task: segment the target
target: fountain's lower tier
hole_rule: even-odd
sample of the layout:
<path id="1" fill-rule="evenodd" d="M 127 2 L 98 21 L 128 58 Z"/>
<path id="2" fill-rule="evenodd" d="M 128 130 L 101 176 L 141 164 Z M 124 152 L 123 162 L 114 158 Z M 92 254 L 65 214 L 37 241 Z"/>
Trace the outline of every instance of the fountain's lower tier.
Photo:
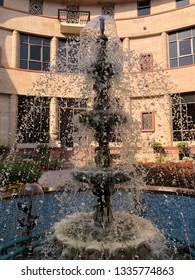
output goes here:
<path id="1" fill-rule="evenodd" d="M 110 225 L 105 228 L 99 227 L 94 225 L 93 217 L 93 213 L 80 212 L 67 217 L 54 225 L 54 237 L 57 242 L 60 249 L 60 259 L 74 259 L 99 260 L 103 259 L 118 260 L 127 259 L 125 260 L 134 259 L 159 259 L 163 258 L 166 246 L 165 245 L 165 239 L 161 232 L 156 228 L 155 228 L 151 222 L 141 217 L 124 212 L 114 212 L 114 219 Z"/>

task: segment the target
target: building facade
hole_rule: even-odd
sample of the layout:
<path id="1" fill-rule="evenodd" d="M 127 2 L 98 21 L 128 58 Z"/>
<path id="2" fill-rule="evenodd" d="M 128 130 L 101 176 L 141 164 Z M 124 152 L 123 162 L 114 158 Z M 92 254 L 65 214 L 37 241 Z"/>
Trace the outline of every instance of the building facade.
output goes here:
<path id="1" fill-rule="evenodd" d="M 13 146 L 17 138 L 18 149 L 26 149 L 36 147 L 37 143 L 47 143 L 53 147 L 60 148 L 64 146 L 71 150 L 75 144 L 72 135 L 76 129 L 71 121 L 76 114 L 86 109 L 87 104 L 81 97 L 79 87 L 73 86 L 76 80 L 83 79 L 79 69 L 79 61 L 80 33 L 82 28 L 88 20 L 100 15 L 110 15 L 116 22 L 118 36 L 121 40 L 124 50 L 139 53 L 139 71 L 141 76 L 157 72 L 155 83 L 160 85 L 164 77 L 164 72 L 170 78 L 167 95 L 162 94 L 160 108 L 151 98 L 150 93 L 145 86 L 136 89 L 141 93 L 145 91 L 145 97 L 141 100 L 140 95 L 135 92 L 126 102 L 126 107 L 130 114 L 139 122 L 141 135 L 138 152 L 140 161 L 146 158 L 150 159 L 153 152 L 151 145 L 155 142 L 161 142 L 167 154 L 173 158 L 178 159 L 177 143 L 183 141 L 189 143 L 191 155 L 195 154 L 195 26 L 194 18 L 195 12 L 195 0 L 164 0 L 138 1 L 132 0 L 104 1 L 88 0 L 84 1 L 74 0 L 61 0 L 57 1 L 47 0 L 0 0 L 0 145 Z M 154 67 L 155 63 L 160 65 L 161 71 Z M 57 63 L 61 52 L 63 59 Z M 66 76 L 61 77 L 62 72 L 66 72 Z M 38 110 L 32 110 L 33 106 L 37 106 Z M 30 122 L 30 130 L 28 128 L 27 122 Z M 30 121 L 26 117 L 30 115 Z"/>

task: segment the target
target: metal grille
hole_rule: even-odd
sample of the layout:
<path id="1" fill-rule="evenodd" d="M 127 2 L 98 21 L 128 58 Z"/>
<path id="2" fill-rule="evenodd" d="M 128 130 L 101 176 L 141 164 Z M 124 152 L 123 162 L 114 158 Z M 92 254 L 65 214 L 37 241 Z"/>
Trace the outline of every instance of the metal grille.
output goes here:
<path id="1" fill-rule="evenodd" d="M 151 112 L 146 112 L 142 113 L 142 130 L 153 130 L 153 113 Z"/>
<path id="2" fill-rule="evenodd" d="M 67 6 L 67 22 L 72 23 L 78 23 L 79 21 L 79 6 Z"/>
<path id="3" fill-rule="evenodd" d="M 140 58 L 140 62 L 141 70 L 142 71 L 152 70 L 153 66 L 153 61 L 152 54 L 141 54 Z"/>
<path id="4" fill-rule="evenodd" d="M 43 0 L 30 0 L 29 3 L 29 11 L 30 13 L 35 15 L 39 15 L 43 13 Z"/>
<path id="5" fill-rule="evenodd" d="M 114 13 L 115 15 L 114 9 L 114 5 L 110 5 L 112 6 L 102 6 L 102 15 L 109 15 L 109 16 L 114 18 Z"/>

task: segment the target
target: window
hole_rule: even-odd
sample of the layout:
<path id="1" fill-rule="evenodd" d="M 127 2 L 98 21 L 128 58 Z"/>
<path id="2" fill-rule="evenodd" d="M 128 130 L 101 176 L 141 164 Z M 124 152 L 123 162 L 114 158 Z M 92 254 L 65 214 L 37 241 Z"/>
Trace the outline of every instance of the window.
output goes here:
<path id="1" fill-rule="evenodd" d="M 155 130 L 154 123 L 154 112 L 141 112 L 141 128 L 142 132 L 153 132 Z"/>
<path id="2" fill-rule="evenodd" d="M 4 4 L 4 0 L 0 0 L 0 6 L 3 6 Z"/>
<path id="3" fill-rule="evenodd" d="M 141 71 L 145 71 L 152 70 L 153 68 L 153 59 L 152 54 L 141 54 L 140 59 L 140 65 Z"/>
<path id="4" fill-rule="evenodd" d="M 149 15 L 150 13 L 150 1 L 139 1 L 137 4 L 138 16 L 140 16 Z"/>
<path id="5" fill-rule="evenodd" d="M 61 72 L 78 72 L 79 70 L 79 54 L 80 42 L 79 37 L 77 38 L 59 39 L 58 58 L 59 56 L 58 70 Z"/>
<path id="6" fill-rule="evenodd" d="M 114 9 L 114 5 L 110 5 L 112 6 L 102 6 L 102 15 L 109 15 L 109 16 L 114 18 L 114 13 L 115 15 Z"/>
<path id="7" fill-rule="evenodd" d="M 186 141 L 195 140 L 195 92 L 189 92 L 191 93 L 187 93 L 177 94 L 172 96 L 172 116 L 173 136 L 173 140 L 176 141 Z"/>
<path id="8" fill-rule="evenodd" d="M 86 111 L 86 101 L 82 99 L 65 98 L 61 98 L 60 100 L 59 98 L 59 136 L 62 144 L 68 147 L 73 147 L 73 133 L 77 132 L 78 129 L 74 123 L 74 116 L 83 112 Z"/>
<path id="9" fill-rule="evenodd" d="M 20 138 L 19 141 L 21 143 L 48 143 L 49 141 L 49 107 L 50 99 L 46 97 L 41 97 L 23 96 L 19 96 L 18 111 L 18 129 Z"/>
<path id="10" fill-rule="evenodd" d="M 33 14 L 34 15 L 41 15 L 43 12 L 43 0 L 30 0 L 29 3 L 29 13 Z"/>
<path id="11" fill-rule="evenodd" d="M 24 69 L 39 70 L 45 71 L 49 70 L 50 54 L 50 39 L 45 37 L 33 36 L 24 34 L 20 34 L 20 68 Z"/>
<path id="12" fill-rule="evenodd" d="M 171 68 L 181 66 L 193 64 L 195 63 L 195 28 L 190 28 L 192 29 L 188 29 L 179 31 L 172 33 L 169 34 L 169 52 L 170 66 Z"/>
<path id="13" fill-rule="evenodd" d="M 176 0 L 176 8 L 178 8 L 189 5 L 189 0 Z"/>

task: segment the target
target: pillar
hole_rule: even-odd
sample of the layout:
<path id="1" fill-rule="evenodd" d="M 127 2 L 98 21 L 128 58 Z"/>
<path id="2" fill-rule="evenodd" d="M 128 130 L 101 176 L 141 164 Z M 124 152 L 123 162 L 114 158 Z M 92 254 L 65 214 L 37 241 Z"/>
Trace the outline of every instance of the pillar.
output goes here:
<path id="1" fill-rule="evenodd" d="M 126 37 L 123 41 L 123 50 L 127 56 L 125 60 L 123 62 L 123 72 L 127 72 L 129 70 L 128 68 L 129 64 L 128 61 L 129 63 L 128 59 L 129 61 L 128 56 L 128 54 L 130 50 L 130 41 L 128 37 Z"/>
<path id="2" fill-rule="evenodd" d="M 163 68 L 168 68 L 168 45 L 167 36 L 166 32 L 162 32 L 161 35 L 161 40 L 162 56 L 162 64 Z"/>
<path id="3" fill-rule="evenodd" d="M 57 97 L 52 97 L 50 103 L 50 140 L 51 142 L 55 142 L 58 141 L 58 134 L 59 130 L 58 121 L 58 101 Z"/>
<path id="4" fill-rule="evenodd" d="M 50 65 L 51 69 L 55 69 L 55 68 L 57 65 L 57 60 L 58 44 L 58 39 L 55 37 L 53 37 L 51 41 L 50 50 Z"/>
<path id="5" fill-rule="evenodd" d="M 128 37 L 126 37 L 123 41 L 123 50 L 129 51 L 130 49 L 130 41 Z"/>
<path id="6" fill-rule="evenodd" d="M 12 34 L 12 56 L 11 65 L 12 63 L 11 67 L 16 68 L 20 67 L 19 66 L 19 61 L 20 45 L 20 39 L 19 32 L 15 30 L 14 30 Z"/>
<path id="7" fill-rule="evenodd" d="M 172 121 L 172 110 L 171 105 L 172 107 L 171 98 L 169 94 L 165 94 L 164 97 L 164 104 L 165 110 L 167 110 L 165 117 L 166 115 L 166 123 L 164 123 L 164 128 L 165 126 L 166 132 L 165 130 L 166 140 L 167 146 L 172 146 L 173 144 L 173 135 L 172 130 L 173 132 Z"/>
<path id="8" fill-rule="evenodd" d="M 18 109 L 18 96 L 16 94 L 12 94 L 10 97 L 10 105 L 9 122 L 9 145 L 10 147 L 14 145 L 15 139 L 17 132 L 17 127 Z"/>

